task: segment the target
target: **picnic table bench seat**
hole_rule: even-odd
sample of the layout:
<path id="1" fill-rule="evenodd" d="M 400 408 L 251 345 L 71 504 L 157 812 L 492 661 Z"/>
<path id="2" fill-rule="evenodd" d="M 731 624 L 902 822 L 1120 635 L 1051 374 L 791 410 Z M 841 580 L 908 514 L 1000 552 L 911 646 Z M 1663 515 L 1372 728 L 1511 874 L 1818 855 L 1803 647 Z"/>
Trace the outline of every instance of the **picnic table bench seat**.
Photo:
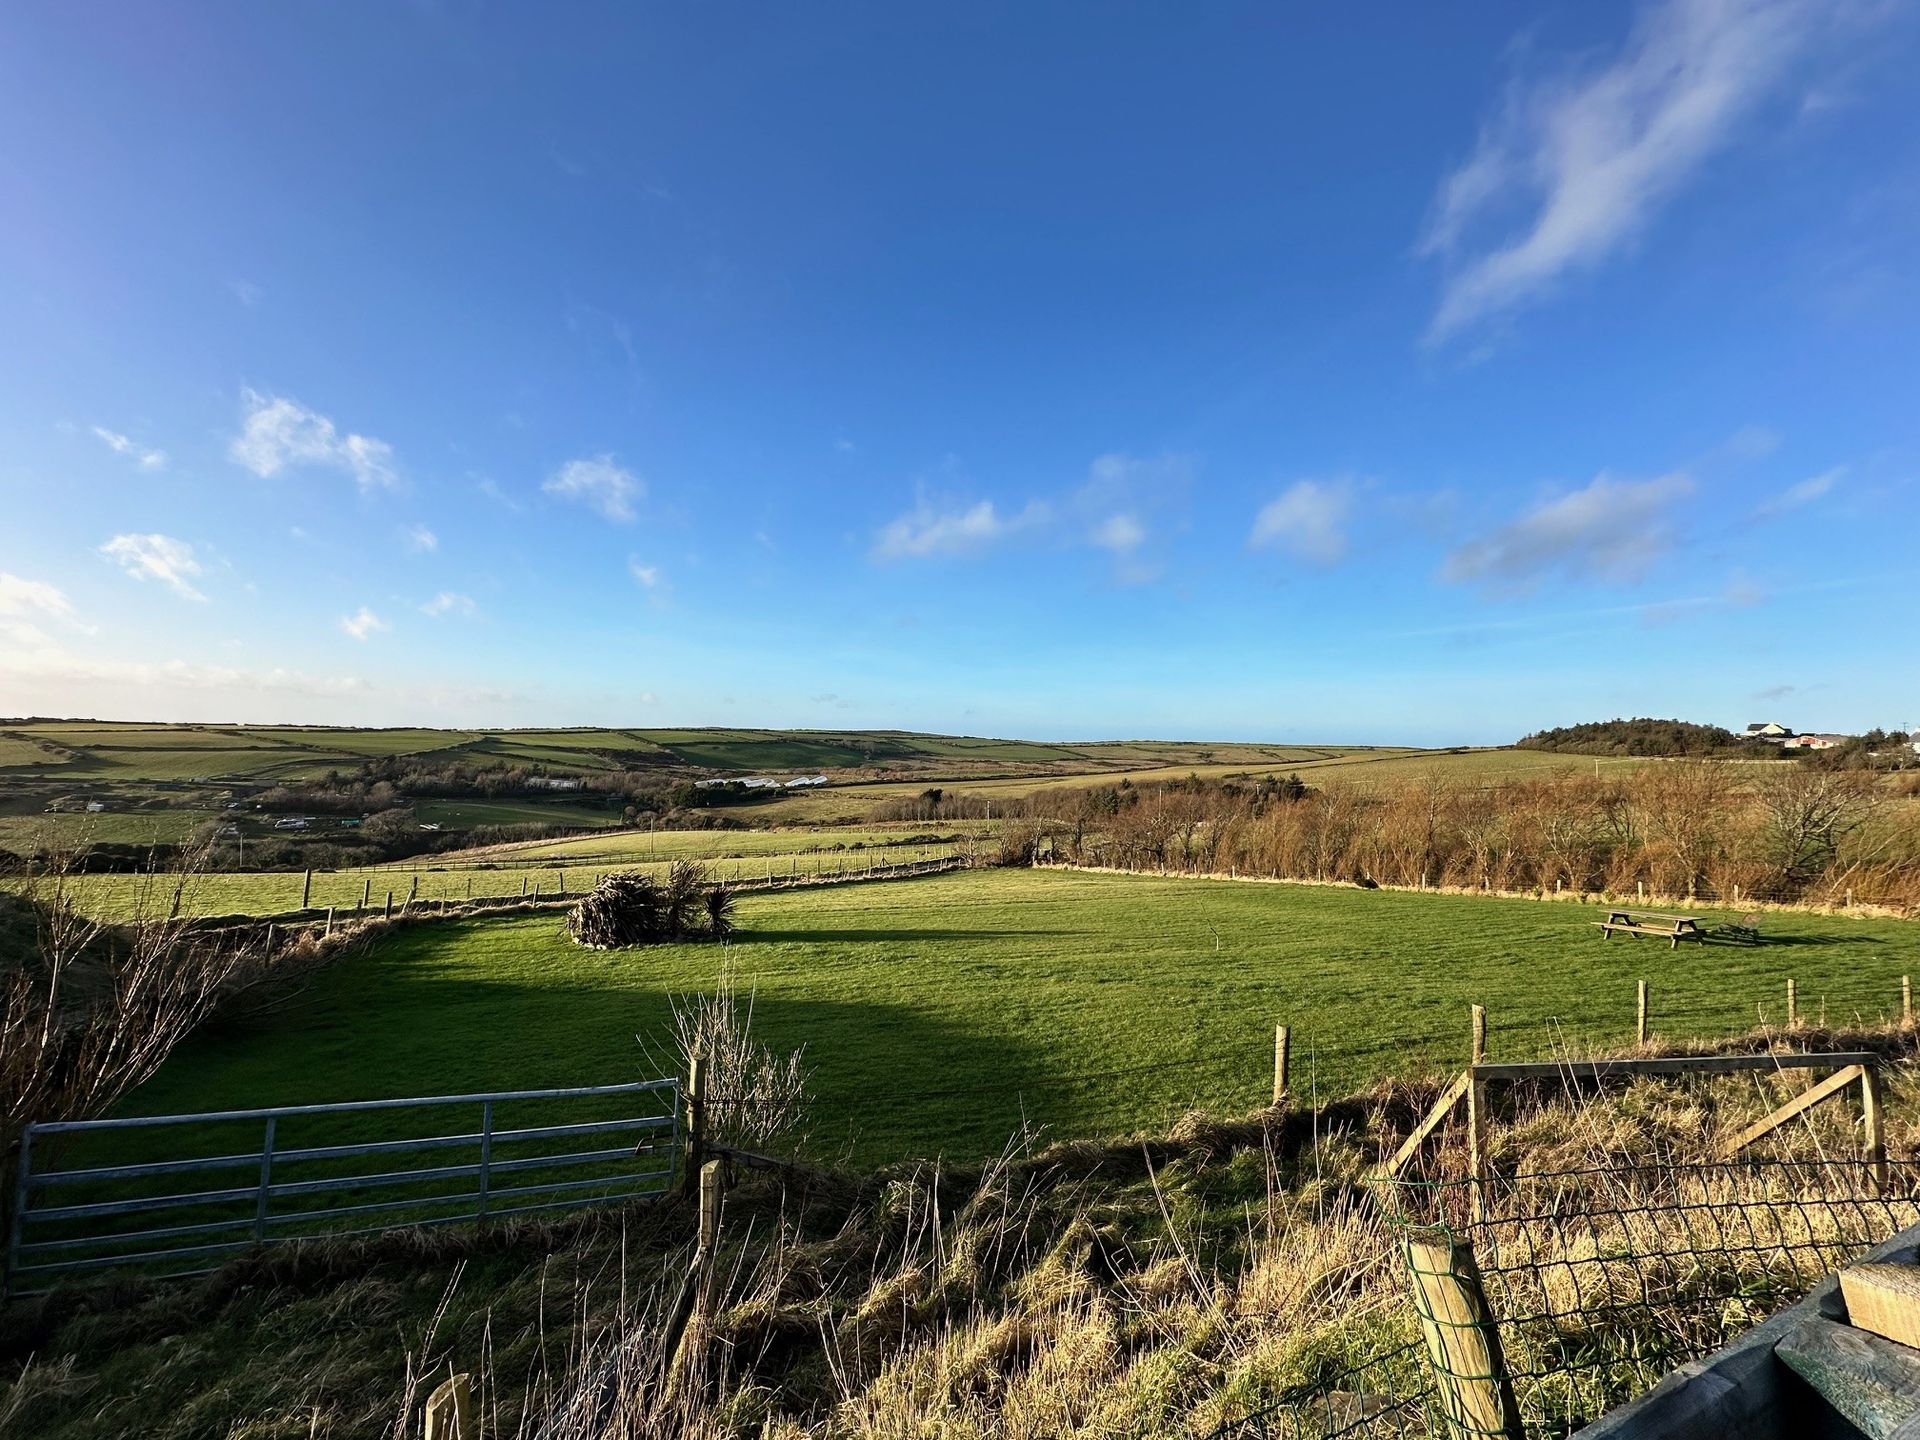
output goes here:
<path id="1" fill-rule="evenodd" d="M 1603 939 L 1610 939 L 1617 930 L 1637 938 L 1642 935 L 1668 939 L 1673 950 L 1684 939 L 1704 943 L 1705 933 L 1697 917 L 1620 909 L 1609 910 L 1606 921 L 1594 922 L 1603 932 Z"/>

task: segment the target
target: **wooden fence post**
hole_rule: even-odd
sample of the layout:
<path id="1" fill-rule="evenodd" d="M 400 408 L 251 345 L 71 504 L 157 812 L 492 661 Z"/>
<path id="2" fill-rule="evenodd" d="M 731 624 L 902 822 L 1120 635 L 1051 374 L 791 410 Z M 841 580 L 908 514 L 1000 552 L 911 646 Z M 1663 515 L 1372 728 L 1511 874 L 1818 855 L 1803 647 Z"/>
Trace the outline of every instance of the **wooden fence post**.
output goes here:
<path id="1" fill-rule="evenodd" d="M 1636 1044 L 1644 1047 L 1648 1043 L 1649 1027 L 1649 992 L 1647 980 L 1637 980 L 1637 995 Z"/>
<path id="2" fill-rule="evenodd" d="M 424 1421 L 424 1440 L 478 1440 L 479 1433 L 474 1418 L 470 1378 L 467 1373 L 454 1375 L 433 1391 L 426 1402 Z"/>
<path id="3" fill-rule="evenodd" d="M 1914 1022 L 1911 976 L 1903 976 L 1901 981 L 1902 1021 L 1903 1026 L 1911 1028 Z"/>
<path id="4" fill-rule="evenodd" d="M 327 910 L 323 938 L 330 938 L 333 930 L 335 907 L 329 906 Z"/>
<path id="5" fill-rule="evenodd" d="M 1520 1411 L 1505 1365 L 1496 1326 L 1470 1245 L 1440 1228 L 1409 1231 L 1404 1247 L 1411 1294 L 1450 1427 L 1459 1440 L 1482 1440 L 1486 1437 L 1525 1440 Z"/>
<path id="6" fill-rule="evenodd" d="M 685 1101 L 687 1109 L 685 1184 L 689 1194 L 700 1182 L 700 1175 L 704 1163 L 706 1142 L 705 1125 L 706 1062 L 703 1055 L 697 1052 L 690 1056 Z"/>
<path id="7" fill-rule="evenodd" d="M 310 903 L 312 876 L 312 870 L 309 868 L 304 871 L 302 897 L 299 909 L 304 910 L 309 908 Z"/>
<path id="8" fill-rule="evenodd" d="M 1787 1024 L 1789 1028 L 1797 1028 L 1799 1024 L 1797 997 L 1797 986 L 1795 978 L 1789 977 L 1786 981 Z"/>
<path id="9" fill-rule="evenodd" d="M 1468 1071 L 1467 1113 L 1472 1209 L 1473 1220 L 1483 1222 L 1486 1216 L 1486 1139 L 1485 1135 L 1487 1091 L 1486 1084 L 1479 1076 L 1478 1067 L 1486 1061 L 1487 1024 L 1485 1007 L 1475 1004 L 1471 1010 L 1471 1055 Z"/>
<path id="10" fill-rule="evenodd" d="M 370 876 L 363 879 L 363 894 L 361 903 L 359 908 L 364 911 L 370 908 L 371 880 Z"/>
<path id="11" fill-rule="evenodd" d="M 1877 1192 L 1883 1195 L 1887 1192 L 1889 1179 L 1884 1128 L 1884 1119 L 1874 1065 L 1869 1064 L 1862 1067 L 1860 1082 L 1866 1157 L 1870 1163 Z"/>
<path id="12" fill-rule="evenodd" d="M 1272 1104 L 1275 1108 L 1284 1102 L 1289 1092 L 1290 1028 L 1285 1025 L 1277 1025 L 1275 1031 L 1274 1064 Z"/>
<path id="13" fill-rule="evenodd" d="M 383 919 L 390 920 L 392 916 L 393 902 L 393 897 L 394 893 L 390 888 L 386 893 L 385 905 L 383 915 Z"/>

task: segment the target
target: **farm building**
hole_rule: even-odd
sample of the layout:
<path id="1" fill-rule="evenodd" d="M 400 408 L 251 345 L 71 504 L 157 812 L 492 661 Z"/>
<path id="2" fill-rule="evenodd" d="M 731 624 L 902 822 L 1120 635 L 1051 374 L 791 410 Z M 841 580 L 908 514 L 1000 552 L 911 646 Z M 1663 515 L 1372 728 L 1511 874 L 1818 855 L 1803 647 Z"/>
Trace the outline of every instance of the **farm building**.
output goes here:
<path id="1" fill-rule="evenodd" d="M 1824 750 L 1832 749 L 1845 743 L 1849 737 L 1835 734 L 1816 734 L 1809 733 L 1794 736 L 1781 742 L 1785 748 L 1793 749 Z"/>
<path id="2" fill-rule="evenodd" d="M 1775 722 L 1759 722 L 1747 725 L 1743 733 L 1745 738 L 1766 740 L 1776 742 L 1783 741 L 1794 736 L 1794 731 Z"/>

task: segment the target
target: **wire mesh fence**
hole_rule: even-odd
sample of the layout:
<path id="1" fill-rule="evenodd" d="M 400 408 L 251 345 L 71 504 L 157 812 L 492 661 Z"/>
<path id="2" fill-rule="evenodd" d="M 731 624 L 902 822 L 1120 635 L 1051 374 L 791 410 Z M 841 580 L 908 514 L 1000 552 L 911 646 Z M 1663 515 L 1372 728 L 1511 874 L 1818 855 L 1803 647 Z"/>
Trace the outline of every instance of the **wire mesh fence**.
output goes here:
<path id="1" fill-rule="evenodd" d="M 1286 1392 L 1262 1409 L 1215 1431 L 1216 1440 L 1397 1440 L 1413 1436 L 1565 1437 L 1652 1386 L 1672 1369 L 1708 1354 L 1806 1293 L 1823 1276 L 1920 1220 L 1920 1162 L 1894 1162 L 1883 1186 L 1871 1161 L 1821 1158 L 1569 1169 L 1486 1179 L 1484 1220 L 1475 1221 L 1471 1180 L 1401 1181 L 1382 1187 L 1392 1233 L 1408 1263 L 1408 1303 L 1393 1339 L 1355 1365 Z M 1475 1270 L 1487 1313 L 1475 1317 L 1444 1299 L 1457 1252 Z"/>

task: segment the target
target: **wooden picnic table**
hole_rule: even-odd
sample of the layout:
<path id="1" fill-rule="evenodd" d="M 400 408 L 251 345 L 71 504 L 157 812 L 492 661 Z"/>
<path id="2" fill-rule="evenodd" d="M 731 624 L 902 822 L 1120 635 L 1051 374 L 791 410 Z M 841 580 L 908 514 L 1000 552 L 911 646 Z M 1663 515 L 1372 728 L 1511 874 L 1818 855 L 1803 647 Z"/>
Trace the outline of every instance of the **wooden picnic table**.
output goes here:
<path id="1" fill-rule="evenodd" d="M 1703 943 L 1707 935 L 1698 917 L 1621 909 L 1612 909 L 1604 922 L 1595 922 L 1603 931 L 1603 939 L 1610 939 L 1615 930 L 1632 935 L 1636 939 L 1643 935 L 1670 939 L 1670 948 L 1676 949 L 1683 938 Z"/>

